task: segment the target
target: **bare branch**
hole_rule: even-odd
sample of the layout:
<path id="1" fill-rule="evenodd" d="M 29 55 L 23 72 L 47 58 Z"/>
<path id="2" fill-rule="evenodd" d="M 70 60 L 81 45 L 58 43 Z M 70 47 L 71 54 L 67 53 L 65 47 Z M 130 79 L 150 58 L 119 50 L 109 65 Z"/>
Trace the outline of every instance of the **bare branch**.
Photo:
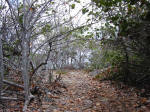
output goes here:
<path id="1" fill-rule="evenodd" d="M 3 80 L 4 83 L 12 86 L 18 87 L 22 89 L 24 89 L 24 86 L 17 84 L 16 83 L 5 80 Z"/>

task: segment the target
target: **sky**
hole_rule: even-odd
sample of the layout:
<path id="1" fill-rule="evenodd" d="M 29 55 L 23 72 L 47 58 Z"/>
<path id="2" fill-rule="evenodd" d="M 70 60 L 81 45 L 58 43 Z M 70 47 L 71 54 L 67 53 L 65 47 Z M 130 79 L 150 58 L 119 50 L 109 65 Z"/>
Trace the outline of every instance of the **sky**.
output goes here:
<path id="1" fill-rule="evenodd" d="M 75 9 L 73 9 L 71 13 L 73 14 L 71 15 L 73 15 L 77 14 L 80 10 L 80 12 L 76 18 L 72 20 L 76 23 L 75 24 L 77 23 L 78 25 L 78 23 L 81 24 L 82 24 L 86 22 L 88 18 L 87 14 L 85 14 L 83 15 L 81 10 L 82 8 L 87 6 L 87 4 L 88 4 L 92 1 L 90 0 L 81 0 L 80 3 L 75 3 Z M 90 7 L 87 8 L 90 9 Z"/>

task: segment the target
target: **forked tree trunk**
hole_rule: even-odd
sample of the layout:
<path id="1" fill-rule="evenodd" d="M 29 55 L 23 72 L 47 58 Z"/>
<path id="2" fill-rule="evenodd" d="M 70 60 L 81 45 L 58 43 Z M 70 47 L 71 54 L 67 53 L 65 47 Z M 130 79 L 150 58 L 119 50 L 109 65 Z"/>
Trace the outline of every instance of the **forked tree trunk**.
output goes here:
<path id="1" fill-rule="evenodd" d="M 23 33 L 22 40 L 22 44 L 21 42 L 22 48 L 22 67 L 21 68 L 24 85 L 25 97 L 25 103 L 23 109 L 24 112 L 26 112 L 27 107 L 32 97 L 33 98 L 35 97 L 30 93 L 29 84 L 29 73 L 28 75 L 29 71 L 29 58 L 28 60 L 29 56 L 29 51 L 28 53 L 29 49 L 29 45 L 27 40 L 30 35 L 29 35 L 25 33 Z"/>

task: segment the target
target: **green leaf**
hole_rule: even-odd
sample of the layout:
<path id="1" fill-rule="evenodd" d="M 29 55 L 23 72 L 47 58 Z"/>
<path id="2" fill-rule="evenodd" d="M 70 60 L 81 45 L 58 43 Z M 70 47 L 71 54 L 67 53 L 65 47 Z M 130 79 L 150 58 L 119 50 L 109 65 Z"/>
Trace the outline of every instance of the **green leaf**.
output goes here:
<path id="1" fill-rule="evenodd" d="M 84 14 L 88 12 L 89 10 L 87 8 L 83 8 L 82 10 L 82 14 Z"/>
<path id="2" fill-rule="evenodd" d="M 73 10 L 75 8 L 75 4 L 72 4 L 71 7 Z"/>
<path id="3" fill-rule="evenodd" d="M 49 2 L 52 4 L 56 3 L 53 1 L 54 2 Z"/>
<path id="4" fill-rule="evenodd" d="M 2 5 L 1 7 L 0 5 L 0 9 L 3 9 Z"/>
<path id="5" fill-rule="evenodd" d="M 2 10 L 6 8 L 6 6 L 0 6 L 0 10 Z"/>
<path id="6" fill-rule="evenodd" d="M 87 14 L 89 15 L 93 15 L 93 11 L 91 11 Z"/>
<path id="7" fill-rule="evenodd" d="M 23 14 L 19 16 L 19 23 L 22 24 L 23 24 Z"/>

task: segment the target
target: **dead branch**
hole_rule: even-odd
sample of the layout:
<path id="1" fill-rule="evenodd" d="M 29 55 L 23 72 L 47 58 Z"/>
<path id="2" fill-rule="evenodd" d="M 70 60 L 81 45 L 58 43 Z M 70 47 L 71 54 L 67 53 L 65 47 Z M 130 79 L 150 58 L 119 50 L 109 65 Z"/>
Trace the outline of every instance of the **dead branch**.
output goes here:
<path id="1" fill-rule="evenodd" d="M 3 80 L 3 83 L 13 86 L 18 87 L 22 89 L 24 89 L 24 86 L 17 84 L 16 83 L 5 80 Z"/>
<path id="2" fill-rule="evenodd" d="M 41 66 L 46 65 L 49 58 L 50 54 L 52 47 L 51 49 L 52 45 L 52 41 L 51 43 L 50 41 L 49 46 L 50 47 L 48 52 L 47 57 L 44 62 L 38 65 L 33 71 L 32 75 L 35 74 L 35 73 Z"/>
<path id="3" fill-rule="evenodd" d="M 62 79 L 61 74 L 61 73 L 57 76 L 56 74 L 56 78 L 54 82 L 57 82 L 61 80 Z"/>
<path id="4" fill-rule="evenodd" d="M 0 101 L 1 100 L 18 100 L 18 98 L 6 97 L 1 97 Z"/>

